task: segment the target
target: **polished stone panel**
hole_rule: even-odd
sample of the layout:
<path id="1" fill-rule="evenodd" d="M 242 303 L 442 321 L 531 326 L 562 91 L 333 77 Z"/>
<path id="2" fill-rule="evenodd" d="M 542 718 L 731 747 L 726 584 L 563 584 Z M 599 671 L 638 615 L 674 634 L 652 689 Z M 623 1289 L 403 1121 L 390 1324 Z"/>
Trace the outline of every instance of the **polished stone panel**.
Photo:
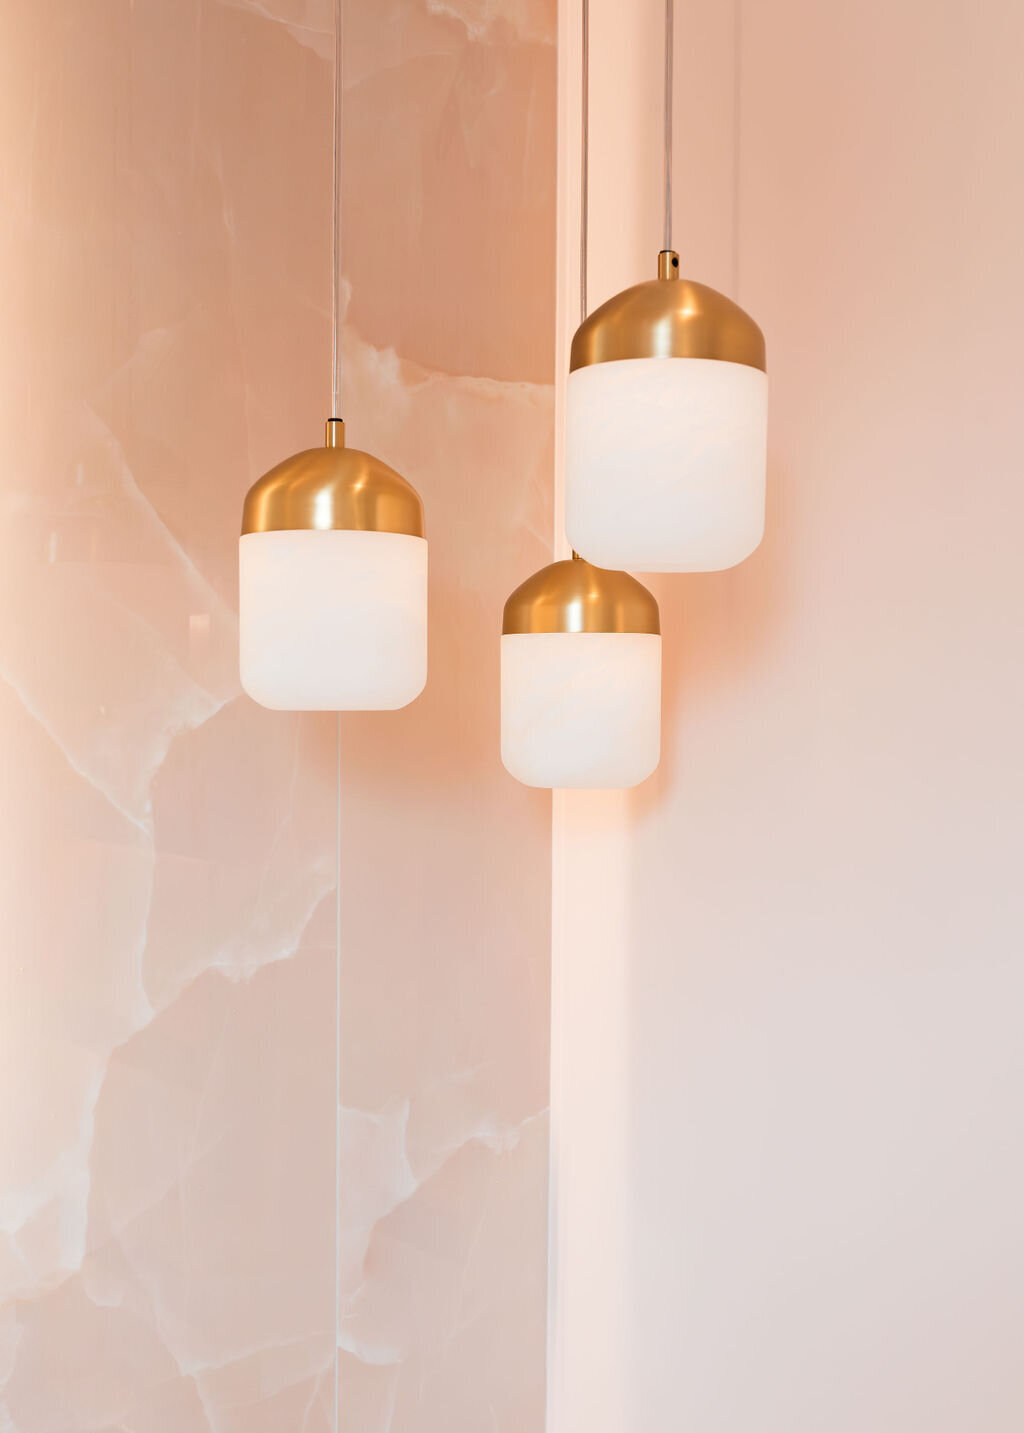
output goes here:
<path id="1" fill-rule="evenodd" d="M 337 719 L 262 711 L 240 693 L 237 662 L 237 540 L 243 493 L 280 457 L 319 439 L 330 402 L 331 4 L 320 0 L 141 0 L 117 6 L 50 0 L 9 15 L 2 57 L 4 342 L 0 356 L 0 910 L 0 1428 L 6 1433 L 324 1433 L 335 1424 L 335 1331 L 341 1344 L 340 1426 L 356 1433 L 538 1428 L 544 1384 L 549 805 L 506 779 L 498 757 L 497 642 L 504 593 L 549 555 L 553 350 L 546 306 L 554 281 L 554 0 L 347 0 L 345 388 L 351 437 L 406 473 L 425 497 L 431 549 L 431 674 L 426 694 L 406 712 L 343 721 L 340 819 Z M 335 1280 L 336 971 L 341 854 L 342 1016 L 339 1286 Z M 490 310 L 479 270 L 466 278 L 457 248 L 492 245 L 505 257 Z M 396 290 L 375 255 L 400 230 L 417 254 Z"/>

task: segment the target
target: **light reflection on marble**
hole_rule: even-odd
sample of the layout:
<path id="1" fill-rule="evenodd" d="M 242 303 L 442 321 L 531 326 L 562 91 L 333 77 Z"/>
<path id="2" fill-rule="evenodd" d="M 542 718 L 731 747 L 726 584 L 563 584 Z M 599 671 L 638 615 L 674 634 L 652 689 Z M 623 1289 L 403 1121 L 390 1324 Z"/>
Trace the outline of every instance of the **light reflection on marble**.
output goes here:
<path id="1" fill-rule="evenodd" d="M 0 258 L 14 276 L 0 368 L 0 894 L 4 928 L 0 1017 L 0 1430 L 4 1433 L 325 1433 L 334 1420 L 336 733 L 334 718 L 264 713 L 241 696 L 237 682 L 236 539 L 241 497 L 255 473 L 320 433 L 328 402 L 331 0 L 148 0 L 98 10 L 62 0 L 13 19 L 3 103 L 15 118 L 3 155 L 10 211 Z M 540 1428 L 544 1377 L 549 814 L 546 802 L 508 782 L 497 760 L 497 623 L 503 593 L 547 557 L 550 526 L 551 324 L 538 297 L 553 288 L 554 0 L 346 0 L 352 128 L 417 132 L 409 165 L 383 187 L 356 161 L 345 170 L 351 326 L 345 338 L 350 434 L 409 474 L 427 499 L 432 568 L 431 686 L 408 712 L 346 721 L 343 742 L 342 905 L 344 1008 L 340 1280 L 341 1426 L 356 1433 Z M 453 237 L 509 252 L 508 215 L 525 221 L 487 324 L 482 270 L 463 286 Z M 383 291 L 374 245 L 404 225 L 419 255 L 395 294 Z M 476 182 L 493 167 L 502 189 Z"/>

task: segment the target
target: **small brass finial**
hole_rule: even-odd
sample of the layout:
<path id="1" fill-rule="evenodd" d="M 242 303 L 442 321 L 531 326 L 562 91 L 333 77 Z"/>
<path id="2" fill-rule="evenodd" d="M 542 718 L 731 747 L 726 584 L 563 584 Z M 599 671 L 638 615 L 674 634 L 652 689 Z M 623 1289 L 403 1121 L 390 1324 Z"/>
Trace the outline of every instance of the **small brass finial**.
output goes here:
<path id="1" fill-rule="evenodd" d="M 344 420 L 331 417 L 326 422 L 325 445 L 330 448 L 345 448 L 345 437 Z"/>
<path id="2" fill-rule="evenodd" d="M 658 259 L 658 278 L 663 280 L 672 279 L 679 279 L 680 275 L 679 266 L 679 256 L 676 251 L 667 249 L 659 252 Z"/>

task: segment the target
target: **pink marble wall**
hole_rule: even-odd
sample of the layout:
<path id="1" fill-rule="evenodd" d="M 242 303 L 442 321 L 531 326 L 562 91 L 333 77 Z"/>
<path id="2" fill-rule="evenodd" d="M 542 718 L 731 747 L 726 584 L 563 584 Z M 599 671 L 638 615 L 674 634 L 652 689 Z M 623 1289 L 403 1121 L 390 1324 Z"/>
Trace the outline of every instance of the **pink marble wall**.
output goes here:
<path id="1" fill-rule="evenodd" d="M 322 0 L 138 0 L 132 5 L 51 1 L 7 10 L 0 60 L 3 306 L 0 565 L 0 909 L 0 1427 L 7 1433 L 260 1433 L 333 1428 L 335 1328 L 342 1348 L 341 1427 L 362 1432 L 538 1428 L 544 1373 L 548 804 L 505 779 L 497 763 L 496 630 L 502 594 L 549 550 L 554 184 L 554 4 L 347 0 L 346 271 L 351 290 L 346 389 L 351 436 L 409 473 L 426 498 L 432 559 L 432 674 L 426 697 L 405 713 L 342 723 L 340 830 L 337 727 L 332 718 L 267 714 L 240 696 L 236 668 L 236 535 L 242 493 L 256 473 L 319 435 L 329 401 L 330 5 Z M 340 1299 L 335 1286 L 335 975 L 340 897 L 343 978 Z"/>

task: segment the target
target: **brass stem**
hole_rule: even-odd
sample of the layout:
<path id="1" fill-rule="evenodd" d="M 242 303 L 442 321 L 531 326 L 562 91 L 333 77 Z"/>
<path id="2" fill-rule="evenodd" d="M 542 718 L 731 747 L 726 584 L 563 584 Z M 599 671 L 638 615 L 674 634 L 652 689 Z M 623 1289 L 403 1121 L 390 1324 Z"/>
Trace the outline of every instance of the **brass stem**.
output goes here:
<path id="1" fill-rule="evenodd" d="M 676 251 L 666 248 L 659 252 L 658 259 L 658 278 L 662 280 L 679 279 L 680 275 L 679 262 L 679 256 Z"/>
<path id="2" fill-rule="evenodd" d="M 325 446 L 329 448 L 345 448 L 345 437 L 344 420 L 332 417 L 327 420 L 325 426 Z"/>

